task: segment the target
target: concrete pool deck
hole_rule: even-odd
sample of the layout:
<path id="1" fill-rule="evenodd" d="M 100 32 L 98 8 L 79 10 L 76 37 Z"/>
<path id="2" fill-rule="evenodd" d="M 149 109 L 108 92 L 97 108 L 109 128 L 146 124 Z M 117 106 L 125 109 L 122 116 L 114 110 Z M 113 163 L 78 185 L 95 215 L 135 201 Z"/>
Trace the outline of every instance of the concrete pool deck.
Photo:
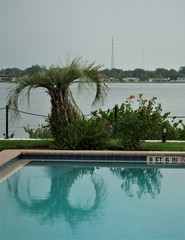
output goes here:
<path id="1" fill-rule="evenodd" d="M 118 162 L 120 162 L 120 157 L 123 156 L 127 159 L 127 157 L 134 161 L 136 160 L 137 162 L 142 161 L 140 158 L 146 158 L 150 156 L 155 157 L 162 161 L 162 159 L 167 158 L 165 159 L 174 158 L 180 158 L 181 162 L 179 163 L 185 164 L 185 152 L 178 152 L 170 151 L 166 152 L 156 151 L 109 151 L 105 150 L 101 151 L 85 150 L 75 150 L 77 151 L 71 150 L 29 150 L 22 149 L 18 150 L 4 150 L 0 152 L 0 168 L 6 165 L 12 161 L 15 160 L 19 160 L 23 156 L 31 160 L 31 156 L 33 156 L 37 158 L 35 159 L 42 161 L 42 158 L 45 158 L 45 156 L 50 156 L 50 157 L 46 159 L 50 160 L 57 159 L 57 156 L 66 156 L 65 160 L 69 160 L 71 156 L 75 156 L 75 158 L 73 158 L 73 161 L 83 161 L 86 157 L 90 156 L 93 157 L 88 159 L 93 162 L 93 159 L 95 159 L 95 162 L 101 162 L 101 159 L 109 159 L 109 161 Z M 83 155 L 83 159 L 79 157 Z M 95 156 L 100 157 L 96 159 Z M 41 157 L 38 156 L 43 156 Z"/>

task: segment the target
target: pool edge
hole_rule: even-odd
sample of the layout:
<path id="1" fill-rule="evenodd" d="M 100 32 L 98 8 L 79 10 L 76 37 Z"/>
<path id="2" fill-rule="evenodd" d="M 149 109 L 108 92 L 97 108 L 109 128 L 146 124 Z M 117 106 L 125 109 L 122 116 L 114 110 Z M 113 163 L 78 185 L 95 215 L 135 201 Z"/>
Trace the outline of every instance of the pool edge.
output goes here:
<path id="1" fill-rule="evenodd" d="M 57 156 L 61 155 L 66 156 L 87 156 L 114 157 L 113 163 L 114 162 L 116 161 L 116 157 L 119 158 L 119 156 L 127 156 L 134 159 L 138 157 L 137 162 L 142 162 L 139 158 L 139 156 L 143 157 L 152 156 L 177 156 L 184 157 L 185 159 L 185 152 L 165 151 L 166 152 L 156 151 L 119 151 L 101 150 L 103 151 L 97 150 L 34 150 L 23 149 L 15 150 L 11 149 L 13 150 L 3 150 L 0 154 L 0 170 L 17 160 L 21 159 L 21 156 L 29 156 L 33 155 L 38 156 L 47 156 L 49 155 L 53 157 L 49 160 L 51 160 Z M 93 159 L 92 158 L 89 160 L 93 162 Z M 97 162 L 96 158 L 95 160 L 94 158 L 94 162 Z M 76 162 L 78 162 L 78 159 L 75 159 Z M 39 157 L 37 160 L 39 161 Z"/>
<path id="2" fill-rule="evenodd" d="M 0 170 L 13 162 L 19 159 L 19 158 L 21 154 L 21 150 L 15 150 L 11 149 L 13 150 L 4 150 L 0 152 Z"/>

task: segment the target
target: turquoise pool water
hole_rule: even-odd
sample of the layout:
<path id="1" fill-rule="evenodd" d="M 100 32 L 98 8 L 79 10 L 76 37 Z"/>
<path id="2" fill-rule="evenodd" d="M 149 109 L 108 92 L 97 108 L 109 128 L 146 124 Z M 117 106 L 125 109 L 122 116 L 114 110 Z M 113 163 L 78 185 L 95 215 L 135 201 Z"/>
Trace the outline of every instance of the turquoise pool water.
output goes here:
<path id="1" fill-rule="evenodd" d="M 29 239 L 34 240 L 48 239 L 57 240 L 61 239 L 100 240 L 108 239 L 115 240 L 141 239 L 144 240 L 162 239 L 171 240 L 185 240 L 185 169 L 181 168 L 157 168 L 116 166 L 112 165 L 106 167 L 96 165 L 68 164 L 56 162 L 51 163 L 45 162 L 36 163 L 31 162 L 8 178 L 1 182 L 0 187 L 0 240 L 25 240 Z"/>

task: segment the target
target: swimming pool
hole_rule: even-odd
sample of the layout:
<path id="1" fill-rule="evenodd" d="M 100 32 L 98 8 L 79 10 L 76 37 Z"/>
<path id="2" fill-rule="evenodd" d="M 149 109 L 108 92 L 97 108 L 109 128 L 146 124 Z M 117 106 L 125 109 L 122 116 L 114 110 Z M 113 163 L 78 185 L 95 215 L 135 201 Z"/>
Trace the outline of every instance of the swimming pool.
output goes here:
<path id="1" fill-rule="evenodd" d="M 185 177 L 185 169 L 182 167 L 173 168 L 175 167 L 162 168 L 151 166 L 117 164 L 109 163 L 104 164 L 92 163 L 46 162 L 34 162 L 24 161 L 24 167 L 16 169 L 14 174 L 3 180 L 0 185 L 0 197 L 1 226 L 0 239 L 4 240 L 21 239 L 41 240 L 42 239 L 94 239 L 98 240 L 109 239 L 113 240 L 130 239 L 167 239 L 180 240 L 185 239 L 185 193 L 184 189 Z"/>

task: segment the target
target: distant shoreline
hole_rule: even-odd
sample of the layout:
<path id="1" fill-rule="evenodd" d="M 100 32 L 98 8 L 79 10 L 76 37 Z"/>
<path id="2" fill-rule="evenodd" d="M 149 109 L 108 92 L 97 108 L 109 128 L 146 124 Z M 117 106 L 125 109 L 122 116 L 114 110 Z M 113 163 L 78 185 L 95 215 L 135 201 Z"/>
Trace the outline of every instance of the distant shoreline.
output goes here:
<path id="1" fill-rule="evenodd" d="M 103 81 L 106 83 L 115 83 L 130 84 L 144 84 L 142 83 L 149 84 L 185 84 L 185 82 L 178 82 L 174 81 L 164 82 L 150 82 L 146 81 L 134 82 L 130 82 L 116 81 Z M 12 81 L 0 81 L 0 83 L 15 83 Z"/>

